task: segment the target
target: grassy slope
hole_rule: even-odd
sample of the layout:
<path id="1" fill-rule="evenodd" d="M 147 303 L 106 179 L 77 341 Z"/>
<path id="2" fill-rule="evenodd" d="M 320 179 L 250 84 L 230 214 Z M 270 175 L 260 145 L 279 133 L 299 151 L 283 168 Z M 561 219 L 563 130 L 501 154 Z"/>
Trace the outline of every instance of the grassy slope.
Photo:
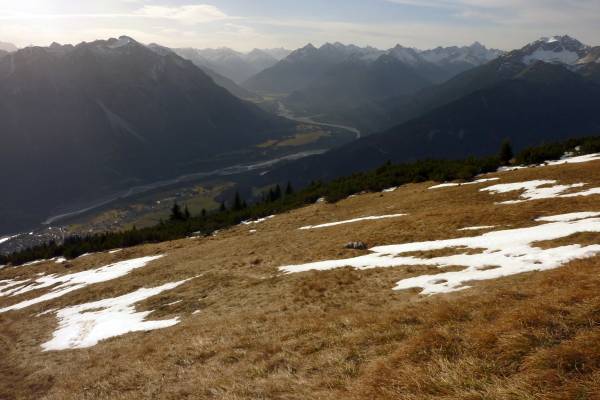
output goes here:
<path id="1" fill-rule="evenodd" d="M 459 227 L 482 225 L 532 226 L 535 217 L 578 211 L 599 211 L 598 196 L 534 201 L 512 205 L 495 205 L 501 197 L 479 192 L 479 185 L 427 191 L 428 183 L 407 185 L 391 193 L 365 194 L 333 204 L 315 204 L 282 215 L 256 226 L 239 226 L 210 237 L 134 247 L 112 255 L 104 253 L 73 260 L 65 266 L 49 263 L 31 267 L 0 270 L 0 279 L 31 276 L 40 272 L 69 273 L 139 256 L 166 252 L 167 256 L 123 278 L 92 286 L 55 300 L 15 312 L 0 314 L 0 398 L 93 399 L 159 398 L 164 399 L 314 399 L 565 399 L 594 399 L 600 388 L 600 293 L 599 258 L 573 262 L 563 268 L 549 272 L 524 274 L 475 284 L 474 288 L 454 294 L 422 297 L 411 291 L 392 292 L 396 280 L 436 270 L 429 267 L 404 267 L 358 271 L 347 269 L 289 275 L 278 274 L 278 265 L 352 256 L 361 252 L 342 248 L 349 240 L 364 240 L 369 246 L 474 235 L 478 232 L 456 232 Z M 53 314 L 30 317 L 45 310 L 124 294 L 141 287 L 150 287 L 198 275 L 202 276 L 177 289 L 152 298 L 136 306 L 138 310 L 154 309 L 153 319 L 181 316 L 182 323 L 169 329 L 124 335 L 83 350 L 41 353 L 39 345 L 48 340 L 57 323 Z M 556 179 L 563 183 L 587 182 L 593 187 L 600 186 L 599 162 L 528 169 L 499 174 L 503 183 L 535 179 Z M 297 227 L 368 215 L 400 213 L 410 214 L 400 219 L 366 222 L 310 231 L 298 231 Z M 0 298 L 0 307 L 25 298 L 14 299 Z M 588 235 L 586 241 L 600 244 L 600 235 Z"/>
<path id="2" fill-rule="evenodd" d="M 68 237 L 60 244 L 52 242 L 25 249 L 5 256 L 0 254 L 0 264 L 18 265 L 31 261 L 62 256 L 72 259 L 82 254 L 138 245 L 146 243 L 154 243 L 183 238 L 191 234 L 200 234 L 209 235 L 218 230 L 222 230 L 238 224 L 245 220 L 261 218 L 273 214 L 286 212 L 313 203 L 321 197 L 330 202 L 336 202 L 356 193 L 375 192 L 409 183 L 418 183 L 430 180 L 444 181 L 461 180 L 470 180 L 483 173 L 496 171 L 501 164 L 498 157 L 487 158 L 469 158 L 461 160 L 423 160 L 405 164 L 392 164 L 388 162 L 376 169 L 366 172 L 338 178 L 329 182 L 314 182 L 298 192 L 277 197 L 255 203 L 246 208 L 210 213 L 206 216 L 198 216 L 182 221 L 163 223 L 138 230 L 112 231 L 107 233 Z M 557 160 L 567 152 L 572 153 L 575 148 L 578 154 L 587 154 L 600 152 L 600 139 L 596 137 L 589 137 L 542 145 L 525 149 L 516 156 L 517 165 L 529 165 L 542 163 L 546 160 Z M 277 177 L 269 175 L 268 181 L 271 186 L 277 181 Z M 304 171 L 295 171 L 300 177 Z"/>

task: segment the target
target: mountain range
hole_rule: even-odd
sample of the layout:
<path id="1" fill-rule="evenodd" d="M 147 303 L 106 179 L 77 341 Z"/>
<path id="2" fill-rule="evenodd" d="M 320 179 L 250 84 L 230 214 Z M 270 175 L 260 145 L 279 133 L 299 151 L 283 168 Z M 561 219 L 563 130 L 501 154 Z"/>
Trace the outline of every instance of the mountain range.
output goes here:
<path id="1" fill-rule="evenodd" d="M 360 58 L 351 58 L 336 65 L 321 74 L 302 89 L 294 92 L 283 100 L 286 106 L 298 113 L 311 115 L 320 114 L 334 114 L 340 109 L 348 109 L 365 102 L 402 95 L 408 95 L 431 85 L 431 81 L 424 77 L 411 67 L 389 54 L 384 54 L 371 61 Z"/>
<path id="2" fill-rule="evenodd" d="M 278 94 L 287 108 L 300 115 L 318 115 L 325 121 L 357 126 L 362 131 L 369 132 L 392 126 L 378 121 L 386 121 L 380 115 L 366 116 L 367 124 L 359 120 L 365 113 L 355 108 L 376 108 L 377 102 L 400 96 L 412 95 L 416 91 L 441 83 L 458 74 L 491 61 L 503 53 L 499 50 L 489 49 L 476 42 L 472 46 L 437 48 L 425 51 L 399 46 L 387 50 L 336 43 L 328 43 L 318 48 L 310 44 L 293 52 L 289 56 L 246 81 L 243 86 L 255 93 Z"/>
<path id="3" fill-rule="evenodd" d="M 371 47 L 363 48 L 352 45 L 347 46 L 340 43 L 327 43 L 318 48 L 311 44 L 296 50 L 286 57 L 271 67 L 266 69 L 244 82 L 242 86 L 259 93 L 289 93 L 301 89 L 319 77 L 333 67 L 346 61 L 350 58 L 364 59 L 373 58 L 383 53 L 379 50 Z"/>
<path id="4" fill-rule="evenodd" d="M 388 100 L 387 111 L 389 120 L 402 121 L 386 131 L 366 137 L 322 155 L 296 162 L 272 173 L 272 180 L 291 175 L 303 184 L 318 179 L 328 179 L 381 165 L 386 161 L 403 162 L 426 158 L 452 158 L 493 154 L 504 139 L 509 139 L 518 149 L 552 140 L 584 135 L 597 135 L 600 131 L 600 103 L 596 100 L 600 94 L 598 82 L 598 49 L 587 46 L 567 35 L 541 39 L 522 48 L 505 54 L 487 63 L 464 72 L 444 83 L 426 88 L 412 95 Z"/>
<path id="5" fill-rule="evenodd" d="M 248 53 L 242 53 L 228 48 L 208 49 L 180 48 L 174 50 L 178 55 L 191 61 L 198 66 L 214 71 L 237 83 L 241 83 L 256 74 L 274 65 L 282 58 L 286 57 L 291 52 L 283 48 L 275 49 L 255 49 Z"/>
<path id="6" fill-rule="evenodd" d="M 433 157 L 451 158 L 494 153 L 503 139 L 510 139 L 516 148 L 577 135 L 600 133 L 600 48 L 587 46 L 568 36 L 546 37 L 508 53 L 488 49 L 479 44 L 422 51 L 398 46 L 386 51 L 337 43 L 316 47 L 310 44 L 293 52 L 247 80 L 242 87 L 219 71 L 181 57 L 178 51 L 154 44 L 146 46 L 128 37 L 70 45 L 26 48 L 0 55 L 0 140 L 0 181 L 11 189 L 0 200 L 0 215 L 5 229 L 22 227 L 75 205 L 82 205 L 146 183 L 217 167 L 219 156 L 225 153 L 235 162 L 270 140 L 291 136 L 298 124 L 270 113 L 239 97 L 259 99 L 250 91 L 284 93 L 278 100 L 294 111 L 362 128 L 363 138 L 319 156 L 291 162 L 248 180 L 253 187 L 291 180 L 300 186 L 313 180 L 328 179 L 377 166 L 388 160 L 400 162 Z M 255 59 L 266 58 L 254 50 Z"/>
<path id="7" fill-rule="evenodd" d="M 446 47 L 438 47 L 434 49 L 426 50 L 421 50 L 412 48 L 408 48 L 398 45 L 389 51 L 390 54 L 406 64 L 414 68 L 425 77 L 429 79 L 434 83 L 440 83 L 458 74 L 491 61 L 503 54 L 503 51 L 495 49 L 489 49 L 478 42 L 476 42 L 469 46 L 457 47 L 458 46 Z"/>
<path id="8" fill-rule="evenodd" d="M 217 85 L 222 87 L 238 98 L 248 100 L 257 100 L 257 95 L 240 86 L 230 79 L 220 74 L 208 67 L 200 63 L 194 62 L 193 57 L 190 61 L 199 68 L 214 81 Z M 148 45 L 148 47 L 158 53 L 164 55 L 168 53 L 171 53 L 179 55 L 176 50 L 171 49 L 154 43 Z M 187 59 L 187 57 L 181 56 L 182 58 Z"/>
<path id="9" fill-rule="evenodd" d="M 11 190 L 4 192 L 0 204 L 0 219 L 4 230 L 20 227 L 74 204 L 82 204 L 145 182 L 168 178 L 189 171 L 198 163 L 222 153 L 243 149 L 286 134 L 292 123 L 263 111 L 254 105 L 234 97 L 193 64 L 169 51 L 161 52 L 127 37 L 75 45 L 60 45 L 55 43 L 48 47 L 28 47 L 0 58 L 0 120 L 2 124 L 0 154 L 0 181 Z"/>
<path id="10" fill-rule="evenodd" d="M 427 112 L 476 91 L 515 77 L 527 66 L 539 61 L 557 64 L 597 82 L 600 69 L 597 62 L 598 49 L 587 46 L 568 36 L 556 36 L 551 38 L 543 38 L 518 49 L 502 55 L 478 67 L 469 69 L 453 78 L 439 84 L 427 87 L 411 96 L 396 96 L 363 103 L 349 109 L 341 110 L 331 118 L 342 121 L 346 124 L 356 126 L 365 131 L 382 131 L 422 115 Z"/>
<path id="11" fill-rule="evenodd" d="M 244 83 L 245 87 L 260 93 L 290 93 L 294 91 L 301 90 L 313 82 L 322 78 L 322 74 L 327 73 L 332 76 L 339 70 L 348 67 L 348 63 L 373 63 L 381 57 L 393 57 L 424 79 L 434 82 L 441 82 L 456 74 L 485 63 L 503 53 L 499 50 L 489 49 L 476 42 L 472 46 L 439 48 L 424 51 L 412 48 L 403 47 L 399 45 L 389 50 L 381 50 L 371 47 L 360 47 L 353 45 L 346 45 L 339 43 L 327 43 L 318 48 L 310 44 L 293 52 L 287 57 L 271 67 L 264 70 Z"/>

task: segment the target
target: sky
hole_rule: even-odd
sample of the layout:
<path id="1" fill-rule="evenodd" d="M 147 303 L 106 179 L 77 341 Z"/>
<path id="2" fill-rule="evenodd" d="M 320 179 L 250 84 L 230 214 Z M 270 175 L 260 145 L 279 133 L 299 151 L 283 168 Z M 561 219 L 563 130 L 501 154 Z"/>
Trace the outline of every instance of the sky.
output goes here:
<path id="1" fill-rule="evenodd" d="M 327 42 L 351 43 L 363 46 L 370 45 L 380 48 L 390 48 L 397 44 L 425 49 L 439 46 L 466 45 L 479 41 L 487 46 L 507 50 L 520 47 L 543 36 L 568 34 L 590 45 L 600 45 L 600 0 L 201 0 L 0 0 L 0 41 L 13 43 L 20 47 L 31 45 L 48 45 L 53 42 L 64 44 L 127 35 L 143 43 L 157 43 L 171 47 L 190 47 L 203 48 L 228 47 L 243 51 L 259 48 L 283 47 L 293 49 L 312 43 L 317 46 Z"/>

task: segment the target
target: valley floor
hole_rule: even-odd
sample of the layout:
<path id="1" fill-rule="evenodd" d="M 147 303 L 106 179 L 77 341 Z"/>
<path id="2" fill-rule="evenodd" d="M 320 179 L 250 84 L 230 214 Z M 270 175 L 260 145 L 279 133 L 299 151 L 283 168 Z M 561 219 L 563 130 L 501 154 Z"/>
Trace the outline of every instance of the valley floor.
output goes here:
<path id="1" fill-rule="evenodd" d="M 0 268 L 0 399 L 485 399 L 600 399 L 600 190 L 600 160 L 587 162 L 522 169 L 492 174 L 476 184 L 429 188 L 435 183 L 413 184 L 384 192 L 357 195 L 335 204 L 319 203 L 269 219 L 241 225 L 208 238 L 194 238 L 84 256 L 72 261 L 54 260 L 21 267 Z M 348 242 L 364 242 L 372 251 L 346 248 Z M 460 283 L 452 273 L 462 273 Z"/>

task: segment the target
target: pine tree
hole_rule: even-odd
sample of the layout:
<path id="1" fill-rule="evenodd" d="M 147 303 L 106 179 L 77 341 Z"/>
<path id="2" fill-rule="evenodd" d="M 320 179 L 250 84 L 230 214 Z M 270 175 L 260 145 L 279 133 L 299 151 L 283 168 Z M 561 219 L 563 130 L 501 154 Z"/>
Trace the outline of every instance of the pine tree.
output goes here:
<path id="1" fill-rule="evenodd" d="M 220 205 L 219 211 L 221 212 L 225 212 L 227 209 L 224 201 L 222 201 Z"/>
<path id="2" fill-rule="evenodd" d="M 244 208 L 242 200 L 239 194 L 240 193 L 236 191 L 234 200 L 233 205 L 233 210 L 235 211 L 239 211 L 243 209 Z"/>
<path id="3" fill-rule="evenodd" d="M 293 188 L 290 181 L 288 181 L 287 184 L 285 191 L 285 195 L 288 196 L 293 194 L 294 192 Z"/>
<path id="4" fill-rule="evenodd" d="M 191 218 L 191 214 L 189 210 L 187 205 L 186 204 L 184 211 L 184 218 L 185 220 L 189 220 Z"/>
<path id="5" fill-rule="evenodd" d="M 504 165 L 508 165 L 512 159 L 514 155 L 510 141 L 507 139 L 502 142 L 502 144 L 500 149 L 499 156 L 500 162 Z"/>
<path id="6" fill-rule="evenodd" d="M 275 193 L 275 200 L 279 200 L 282 196 L 282 192 L 281 188 L 279 184 L 277 184 L 275 188 L 274 195 Z"/>
<path id="7" fill-rule="evenodd" d="M 171 210 L 170 220 L 173 221 L 181 221 L 185 219 L 180 206 L 175 202 Z"/>
<path id="8" fill-rule="evenodd" d="M 206 209 L 203 208 L 201 211 L 201 216 L 202 218 L 206 218 L 207 213 Z"/>
<path id="9" fill-rule="evenodd" d="M 271 187 L 271 189 L 269 189 L 269 192 L 267 197 L 269 202 L 272 202 L 276 200 L 276 196 L 274 191 Z"/>

